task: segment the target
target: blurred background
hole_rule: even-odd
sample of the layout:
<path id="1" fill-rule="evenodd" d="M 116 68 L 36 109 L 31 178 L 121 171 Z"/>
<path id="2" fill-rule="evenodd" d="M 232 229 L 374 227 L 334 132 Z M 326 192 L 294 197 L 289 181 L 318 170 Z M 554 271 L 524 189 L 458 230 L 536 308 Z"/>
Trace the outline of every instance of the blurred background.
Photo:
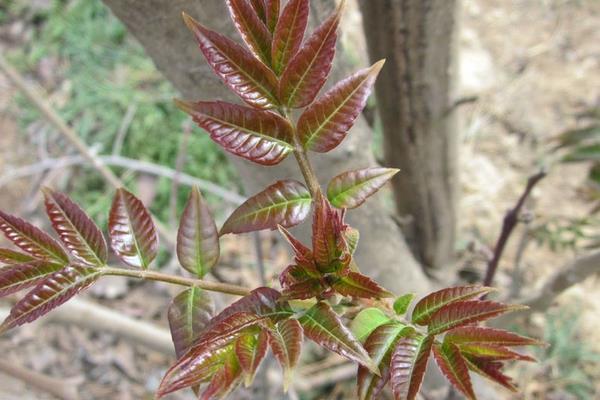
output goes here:
<path id="1" fill-rule="evenodd" d="M 404 42 L 385 31 L 403 16 L 385 12 L 387 3 L 412 3 L 407 0 L 351 0 L 343 18 L 338 73 L 364 67 L 373 59 L 389 57 L 382 79 L 365 113 L 360 138 L 372 147 L 349 140 L 343 149 L 317 163 L 319 174 L 328 177 L 341 172 L 340 165 L 377 162 L 402 169 L 405 176 L 378 196 L 376 212 L 403 229 L 395 240 L 408 243 L 412 255 L 394 255 L 396 275 L 390 276 L 390 267 L 374 261 L 367 271 L 398 291 L 424 293 L 424 289 L 467 282 L 482 282 L 507 210 L 515 206 L 530 177 L 543 169 L 548 175 L 533 188 L 505 250 L 494 282 L 505 299 L 535 305 L 524 317 L 504 322 L 519 332 L 545 340 L 550 346 L 534 350 L 539 363 L 513 366 L 509 372 L 523 392 L 518 397 L 493 386 L 481 390 L 483 399 L 592 399 L 600 396 L 600 305 L 598 213 L 600 209 L 600 0 L 465 0 L 432 2 L 431 10 L 411 11 L 410 20 L 422 24 L 425 51 L 408 69 L 415 83 L 407 95 L 384 89 L 397 83 L 395 49 Z M 150 1 L 106 0 L 118 17 L 101 0 L 0 0 L 0 208 L 48 228 L 39 188 L 46 185 L 65 192 L 85 208 L 101 227 L 105 227 L 114 188 L 89 161 L 89 156 L 97 157 L 149 206 L 155 218 L 174 229 L 192 184 L 199 184 L 220 224 L 252 188 L 273 180 L 273 171 L 261 172 L 228 157 L 171 102 L 175 96 L 203 99 L 227 95 L 216 79 L 198 80 L 206 68 L 193 40 L 181 24 L 171 30 L 161 16 L 160 2 L 177 16 L 184 9 L 213 27 L 233 34 L 231 21 L 207 16 L 225 15 L 220 0 Z M 166 305 L 178 289 L 159 284 L 107 278 L 88 291 L 71 310 L 9 332 L 0 338 L 0 399 L 150 399 L 172 358 L 166 322 Z M 251 286 L 272 283 L 289 260 L 287 248 L 272 231 L 222 239 L 222 258 L 209 279 Z M 354 368 L 311 347 L 305 354 L 289 399 L 354 399 Z M 236 390 L 231 399 L 282 398 L 277 368 L 272 364 L 261 375 L 262 388 Z M 406 117 L 401 123 L 437 117 L 444 123 L 408 124 L 422 139 L 412 149 L 401 137 L 408 127 L 394 125 L 394 116 L 409 108 L 420 115 Z M 107 328 L 114 314 L 141 323 L 143 342 L 124 337 Z M 388 244 L 368 242 L 369 230 L 385 229 L 375 218 L 376 226 L 365 226 L 359 256 L 369 261 Z M 164 243 L 156 266 L 172 273 L 179 271 L 170 247 Z M 403 180 L 427 187 L 434 199 L 426 206 Z M 334 1 L 314 1 L 312 19 L 321 21 Z M 84 152 L 51 120 L 56 116 L 86 145 Z M 194 60 L 181 53 L 181 63 L 196 62 L 185 81 L 183 67 L 174 63 L 180 48 L 187 48 Z M 426 215 L 431 215 L 442 227 L 428 234 Z M 23 93 L 19 81 L 36 91 L 37 102 Z M 150 29 L 168 39 L 162 43 L 151 43 Z M 428 399 L 446 398 L 446 389 L 432 390 Z M 13 298 L 0 300 L 0 314 L 3 318 Z M 193 395 L 181 392 L 171 399 L 192 399 Z M 217 298 L 220 307 L 233 299 Z M 403 154 L 408 151 L 416 155 L 416 162 Z M 406 272 L 411 286 L 401 284 Z M 424 95 L 417 92 L 431 82 Z M 427 170 L 421 178 L 416 167 Z M 453 41 L 445 33 L 454 30 Z"/>

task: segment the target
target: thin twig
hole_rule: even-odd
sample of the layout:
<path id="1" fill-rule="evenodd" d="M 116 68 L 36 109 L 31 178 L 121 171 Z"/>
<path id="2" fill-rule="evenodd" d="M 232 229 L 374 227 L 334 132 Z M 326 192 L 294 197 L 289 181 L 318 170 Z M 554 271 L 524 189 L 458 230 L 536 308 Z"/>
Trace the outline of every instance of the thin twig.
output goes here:
<path id="1" fill-rule="evenodd" d="M 526 187 L 514 208 L 513 208 L 507 212 L 504 218 L 501 232 L 494 248 L 493 256 L 487 266 L 486 274 L 483 283 L 486 286 L 491 285 L 497 270 L 498 265 L 506 245 L 513 231 L 519 220 L 519 217 L 521 210 L 534 187 L 548 174 L 544 171 L 541 171 L 529 177 Z"/>
<path id="2" fill-rule="evenodd" d="M 0 371 L 42 391 L 50 394 L 60 399 L 67 400 L 75 400 L 79 399 L 77 386 L 72 382 L 54 378 L 20 367 L 17 363 L 8 361 L 0 360 Z"/>

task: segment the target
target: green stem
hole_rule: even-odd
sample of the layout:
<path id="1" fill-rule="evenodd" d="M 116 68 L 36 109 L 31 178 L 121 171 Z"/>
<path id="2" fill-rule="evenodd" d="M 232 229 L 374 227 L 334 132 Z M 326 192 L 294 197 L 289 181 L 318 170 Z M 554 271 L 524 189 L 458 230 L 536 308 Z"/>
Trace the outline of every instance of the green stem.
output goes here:
<path id="1" fill-rule="evenodd" d="M 159 272 L 143 270 L 135 270 L 120 268 L 106 267 L 102 269 L 104 275 L 120 276 L 147 280 L 158 281 L 188 287 L 196 287 L 210 291 L 218 292 L 228 294 L 242 296 L 247 295 L 252 291 L 248 288 L 236 285 L 205 281 L 198 279 L 160 273 Z"/>

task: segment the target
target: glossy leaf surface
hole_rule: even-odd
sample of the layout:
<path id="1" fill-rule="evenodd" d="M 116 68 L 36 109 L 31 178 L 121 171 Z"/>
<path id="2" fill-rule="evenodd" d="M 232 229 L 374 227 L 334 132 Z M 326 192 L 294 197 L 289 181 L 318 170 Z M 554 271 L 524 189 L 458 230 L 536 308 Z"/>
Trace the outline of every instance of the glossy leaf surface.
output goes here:
<path id="1" fill-rule="evenodd" d="M 206 389 L 200 397 L 201 400 L 210 400 L 223 398 L 233 390 L 241 382 L 242 374 L 242 370 L 234 351 L 224 354 L 222 366 L 215 373 Z"/>
<path id="2" fill-rule="evenodd" d="M 385 61 L 380 61 L 368 69 L 364 69 L 341 81 L 319 98 L 304 111 L 298 122 L 298 134 L 305 149 L 322 153 L 328 152 L 338 146 L 345 138 L 365 106 L 377 76 Z"/>
<path id="3" fill-rule="evenodd" d="M 68 257 L 60 245 L 51 237 L 47 234 L 31 224 L 19 218 L 0 211 L 0 228 L 8 240 L 12 242 L 18 247 L 35 258 L 43 260 L 51 260 L 63 264 L 68 261 Z"/>
<path id="4" fill-rule="evenodd" d="M 327 196 L 332 205 L 338 208 L 346 208 L 350 209 L 357 208 L 366 201 L 366 199 L 374 194 L 390 180 L 400 170 L 388 168 L 368 168 L 359 170 L 348 171 L 333 178 L 328 185 Z"/>
<path id="5" fill-rule="evenodd" d="M 364 342 L 374 330 L 380 326 L 391 322 L 391 320 L 383 311 L 378 308 L 370 307 L 372 308 L 366 308 L 359 312 L 350 324 L 350 329 L 353 334 L 360 342 Z"/>
<path id="6" fill-rule="evenodd" d="M 313 101 L 324 84 L 331 70 L 334 56 L 341 10 L 342 6 L 321 25 L 316 30 L 307 40 L 283 71 L 280 82 L 279 94 L 283 105 L 292 108 L 300 108 L 305 107 Z"/>
<path id="7" fill-rule="evenodd" d="M 443 307 L 454 302 L 476 298 L 480 297 L 495 290 L 493 288 L 478 286 L 463 286 L 443 289 L 430 294 L 419 301 L 414 308 L 412 315 L 412 322 L 421 325 L 427 325 L 432 315 Z"/>
<path id="8" fill-rule="evenodd" d="M 394 302 L 393 307 L 396 314 L 401 316 L 405 314 L 408 310 L 413 299 L 414 299 L 415 295 L 414 293 L 409 293 L 404 295 L 397 298 Z"/>
<path id="9" fill-rule="evenodd" d="M 391 358 L 390 369 L 390 380 L 395 400 L 414 400 L 418 394 L 424 378 L 428 361 L 434 341 L 434 336 L 411 335 L 400 339 L 397 343 Z"/>
<path id="10" fill-rule="evenodd" d="M 176 101 L 177 105 L 183 110 L 192 116 L 195 122 L 209 133 L 211 138 L 229 152 L 236 155 L 262 165 L 275 165 L 282 161 L 293 149 L 292 128 L 288 122 L 279 116 L 271 112 L 259 110 L 223 102 L 200 102 L 192 103 Z"/>
<path id="11" fill-rule="evenodd" d="M 68 250 L 77 260 L 91 266 L 102 266 L 106 264 L 107 258 L 107 246 L 104 238 L 100 230 L 94 222 L 87 216 L 85 212 L 66 195 L 46 188 L 44 191 L 46 211 L 53 227 Z"/>
<path id="12" fill-rule="evenodd" d="M 11 265 L 14 264 L 22 264 L 37 260 L 35 258 L 27 254 L 16 251 L 9 249 L 4 248 L 0 248 L 0 263 Z"/>
<path id="13" fill-rule="evenodd" d="M 263 109 L 272 108 L 277 105 L 277 79 L 274 73 L 257 59 L 248 51 L 230 39 L 203 26 L 185 13 L 184 19 L 189 28 L 195 35 L 201 50 L 213 70 L 223 81 L 229 87 L 245 102 L 254 107 Z"/>
<path id="14" fill-rule="evenodd" d="M 218 232 L 212 216 L 198 188 L 193 187 L 181 217 L 177 237 L 177 253 L 178 259 L 182 267 L 193 274 L 201 278 L 218 262 L 220 251 Z"/>
<path id="15" fill-rule="evenodd" d="M 335 281 L 332 285 L 333 289 L 340 294 L 346 296 L 350 296 L 360 298 L 390 298 L 395 296 L 370 278 L 357 272 L 349 272 L 349 273 Z"/>
<path id="16" fill-rule="evenodd" d="M 158 236 L 152 219 L 148 211 L 139 199 L 123 188 L 117 190 L 114 198 L 109 216 L 108 225 L 111 248 L 125 263 L 133 267 L 146 269 L 156 256 L 158 248 Z"/>
<path id="17" fill-rule="evenodd" d="M 246 0 L 226 0 L 226 2 L 235 25 L 241 36 L 244 41 L 251 50 L 253 54 L 267 65 L 271 63 L 271 48 L 272 36 L 265 23 L 257 14 L 250 3 Z"/>
<path id="18" fill-rule="evenodd" d="M 199 338 L 210 321 L 214 313 L 214 305 L 212 300 L 208 293 L 199 288 L 189 288 L 177 295 L 170 304 L 168 310 L 168 318 L 171 334 L 175 348 L 177 358 L 182 357 L 191 347 L 194 342 Z"/>
<path id="19" fill-rule="evenodd" d="M 11 328 L 36 320 L 67 301 L 77 294 L 91 285 L 101 276 L 101 270 L 92 267 L 75 265 L 69 265 L 61 270 L 52 274 L 42 281 L 36 286 L 23 298 L 13 306 L 9 315 L 0 327 L 0 334 Z"/>
<path id="20" fill-rule="evenodd" d="M 221 235 L 229 233 L 242 233 L 256 231 L 264 229 L 275 229 L 279 225 L 286 227 L 297 225 L 309 215 L 312 199 L 310 193 L 304 185 L 294 180 L 283 180 L 277 182 L 249 199 L 233 212 L 220 231 Z"/>
<path id="21" fill-rule="evenodd" d="M 253 382 L 259 366 L 265 356 L 268 349 L 268 337 L 266 331 L 262 331 L 256 335 L 257 334 L 249 334 L 241 336 L 235 343 L 235 349 L 238 360 L 245 377 L 245 385 L 246 387 L 250 386 Z"/>
<path id="22" fill-rule="evenodd" d="M 379 373 L 377 365 L 370 358 L 368 354 L 357 339 L 353 336 L 351 332 L 342 322 L 340 318 L 327 303 L 319 302 L 305 313 L 299 320 L 304 330 L 305 336 L 325 348 L 341 355 L 366 367 L 371 371 L 375 373 Z"/>
<path id="23" fill-rule="evenodd" d="M 58 264 L 45 261 L 36 260 L 25 264 L 15 264 L 4 268 L 0 268 L 0 298 L 17 292 L 23 289 L 33 286 L 50 275 L 58 271 L 65 266 Z"/>
<path id="24" fill-rule="evenodd" d="M 292 372 L 299 360 L 302 348 L 303 334 L 303 330 L 298 320 L 292 318 L 281 321 L 272 328 L 267 331 L 269 338 L 269 343 L 276 358 L 284 371 L 284 391 L 287 391 L 292 377 Z"/>
<path id="25" fill-rule="evenodd" d="M 460 353 L 457 347 L 453 345 L 442 346 L 434 345 L 433 348 L 433 353 L 437 364 L 444 375 L 452 385 L 470 400 L 476 400 L 466 362 Z"/>
<path id="26" fill-rule="evenodd" d="M 308 21 L 309 11 L 309 0 L 290 0 L 285 7 L 282 12 L 274 33 L 272 47 L 272 63 L 274 71 L 279 74 L 297 52 L 301 46 Z"/>

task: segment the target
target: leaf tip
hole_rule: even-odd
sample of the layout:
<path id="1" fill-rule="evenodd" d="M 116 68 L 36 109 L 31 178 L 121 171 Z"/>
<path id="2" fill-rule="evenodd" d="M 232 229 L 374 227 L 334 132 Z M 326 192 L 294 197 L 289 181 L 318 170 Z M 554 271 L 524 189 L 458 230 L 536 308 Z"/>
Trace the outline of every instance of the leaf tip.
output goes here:
<path id="1" fill-rule="evenodd" d="M 180 99 L 174 98 L 173 101 L 177 108 L 178 108 L 188 114 L 192 115 L 192 114 L 194 110 L 194 104 L 191 102 L 185 101 Z"/>
<path id="2" fill-rule="evenodd" d="M 183 11 L 181 15 L 185 23 L 188 27 L 191 30 L 195 32 L 197 31 L 199 24 L 196 20 L 184 11 Z"/>

